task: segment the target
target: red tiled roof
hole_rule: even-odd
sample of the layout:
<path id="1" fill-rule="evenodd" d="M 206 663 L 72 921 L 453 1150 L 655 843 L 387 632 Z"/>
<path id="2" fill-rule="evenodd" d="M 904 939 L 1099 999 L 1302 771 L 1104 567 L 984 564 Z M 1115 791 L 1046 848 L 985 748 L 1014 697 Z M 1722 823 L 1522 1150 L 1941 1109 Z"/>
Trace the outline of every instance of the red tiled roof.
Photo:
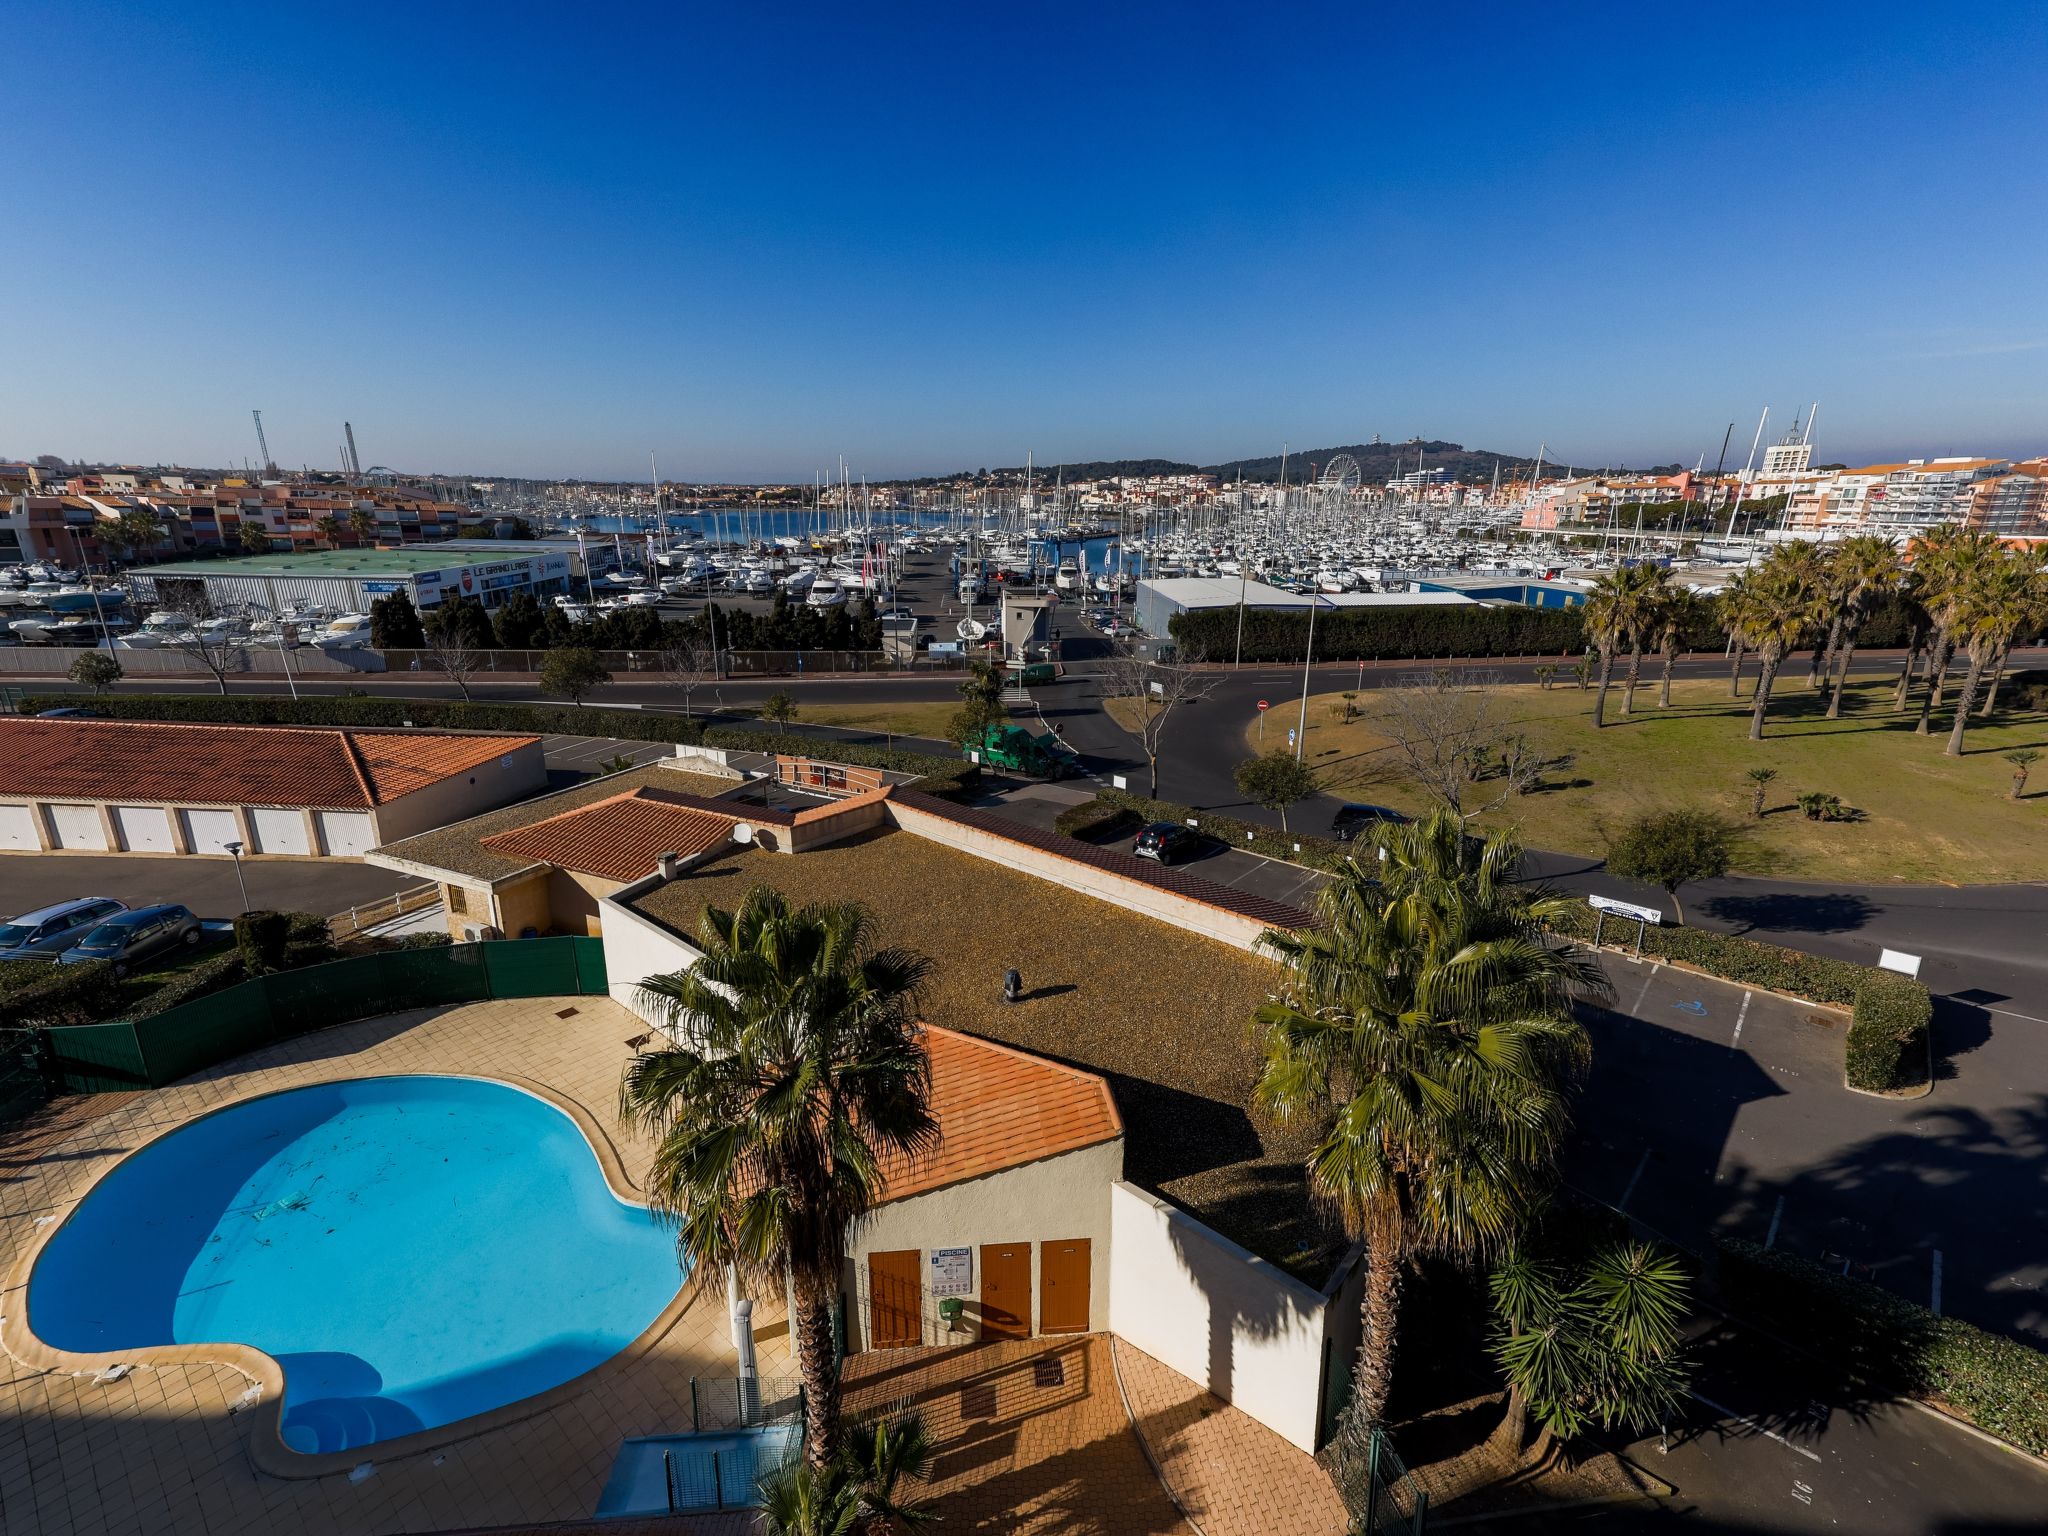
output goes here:
<path id="1" fill-rule="evenodd" d="M 1106 1082 L 1100 1077 L 970 1035 L 928 1025 L 924 1038 L 931 1063 L 931 1108 L 943 1134 L 939 1147 L 905 1165 L 901 1159 L 885 1160 L 887 1199 L 901 1199 L 1121 1137 L 1122 1125 Z"/>
<path id="2" fill-rule="evenodd" d="M 1116 850 L 1100 848 L 1071 837 L 1018 823 L 983 810 L 966 807 L 925 793 L 898 787 L 893 798 L 901 804 L 982 832 L 1097 868 L 1279 929 L 1302 930 L 1315 926 L 1315 916 L 1306 910 L 1165 867 Z"/>
<path id="3" fill-rule="evenodd" d="M 643 789 L 622 793 L 532 824 L 483 837 L 480 844 L 497 852 L 523 856 L 571 870 L 623 881 L 635 880 L 652 873 L 661 853 L 673 852 L 686 858 L 725 844 L 738 817 L 670 803 L 682 796 L 660 796 Z"/>
<path id="4" fill-rule="evenodd" d="M 508 751 L 537 742 L 537 737 L 415 734 L 282 727 L 70 719 L 11 719 L 0 721 L 0 792 L 23 796 L 207 804 L 243 804 L 331 808 L 368 808 L 475 769 Z"/>

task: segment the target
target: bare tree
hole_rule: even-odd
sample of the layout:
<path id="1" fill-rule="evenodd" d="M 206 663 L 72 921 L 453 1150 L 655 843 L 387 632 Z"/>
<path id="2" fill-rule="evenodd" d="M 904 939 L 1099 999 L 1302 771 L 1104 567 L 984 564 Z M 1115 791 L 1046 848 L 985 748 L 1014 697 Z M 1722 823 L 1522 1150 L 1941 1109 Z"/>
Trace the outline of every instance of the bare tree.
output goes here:
<path id="1" fill-rule="evenodd" d="M 1440 669 L 1402 676 L 1380 693 L 1379 725 L 1393 745 L 1400 770 L 1419 789 L 1462 819 L 1480 815 L 1535 787 L 1546 770 L 1569 762 L 1535 750 L 1524 735 L 1511 727 L 1497 676 Z"/>
<path id="2" fill-rule="evenodd" d="M 1178 706 L 1209 696 L 1222 679 L 1197 670 L 1204 656 L 1198 652 L 1180 652 L 1170 661 L 1160 661 L 1121 644 L 1098 668 L 1103 696 L 1135 699 L 1139 703 L 1136 732 L 1148 763 L 1150 795 L 1156 799 L 1159 791 L 1159 761 L 1164 729 Z"/>
<path id="3" fill-rule="evenodd" d="M 678 637 L 664 644 L 659 655 L 659 667 L 666 681 L 680 692 L 684 700 L 686 718 L 693 716 L 692 694 L 699 687 L 716 681 L 717 654 L 706 638 L 698 633 L 694 625 L 684 625 L 671 629 Z"/>
<path id="4" fill-rule="evenodd" d="M 251 645 L 249 611 L 245 605 L 221 605 L 210 602 L 202 591 L 176 593 L 163 599 L 157 607 L 169 610 L 183 621 L 182 627 L 164 639 L 159 647 L 187 657 L 211 674 L 221 695 L 227 695 L 226 677 L 248 671 Z"/>
<path id="5" fill-rule="evenodd" d="M 464 703 L 471 700 L 470 679 L 483 668 L 486 660 L 485 650 L 464 625 L 449 623 L 424 625 L 423 650 L 430 664 L 445 675 L 457 686 Z"/>

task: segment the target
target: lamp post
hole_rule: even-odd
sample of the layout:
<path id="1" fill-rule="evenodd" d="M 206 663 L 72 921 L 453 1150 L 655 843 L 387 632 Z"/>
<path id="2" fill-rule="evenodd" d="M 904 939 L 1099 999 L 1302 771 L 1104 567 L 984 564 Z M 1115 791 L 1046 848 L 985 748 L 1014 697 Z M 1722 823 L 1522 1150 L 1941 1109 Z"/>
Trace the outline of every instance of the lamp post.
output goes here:
<path id="1" fill-rule="evenodd" d="M 224 845 L 225 849 L 232 856 L 242 899 L 242 911 L 245 915 L 250 909 L 250 902 L 240 860 L 244 845 L 239 841 L 232 841 Z"/>
<path id="2" fill-rule="evenodd" d="M 1312 660 L 1314 631 L 1316 614 L 1323 601 L 1319 593 L 1311 593 L 1310 622 L 1304 660 L 1304 669 L 1299 718 L 1295 742 L 1295 761 L 1301 761 L 1305 750 L 1306 714 L 1310 681 L 1310 664 Z"/>

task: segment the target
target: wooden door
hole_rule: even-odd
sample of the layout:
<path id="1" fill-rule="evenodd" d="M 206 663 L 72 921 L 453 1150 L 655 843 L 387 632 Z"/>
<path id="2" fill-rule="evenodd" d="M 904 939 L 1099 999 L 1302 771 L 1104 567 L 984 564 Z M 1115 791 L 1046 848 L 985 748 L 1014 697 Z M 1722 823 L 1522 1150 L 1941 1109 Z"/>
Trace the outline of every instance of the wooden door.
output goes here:
<path id="1" fill-rule="evenodd" d="M 983 1245 L 980 1250 L 981 1276 L 980 1288 L 981 1338 L 1030 1338 L 1032 1310 L 1031 1289 L 1031 1247 L 1029 1243 Z"/>
<path id="2" fill-rule="evenodd" d="M 913 1346 L 922 1343 L 921 1312 L 921 1250 L 873 1252 L 869 1256 L 869 1347 L 877 1349 Z"/>
<path id="3" fill-rule="evenodd" d="M 1045 1241 L 1040 1244 L 1040 1333 L 1045 1334 L 1082 1333 L 1088 1332 L 1090 1313 L 1091 1240 L 1087 1239 Z"/>

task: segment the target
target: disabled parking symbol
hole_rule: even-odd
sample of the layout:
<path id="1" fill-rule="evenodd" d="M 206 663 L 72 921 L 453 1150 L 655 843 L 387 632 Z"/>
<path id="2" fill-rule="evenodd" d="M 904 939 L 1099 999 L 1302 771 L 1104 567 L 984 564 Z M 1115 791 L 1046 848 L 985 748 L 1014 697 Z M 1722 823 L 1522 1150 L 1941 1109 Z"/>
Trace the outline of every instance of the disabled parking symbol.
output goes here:
<path id="1" fill-rule="evenodd" d="M 1702 1000 L 1688 1000 L 1676 1002 L 1672 1005 L 1675 1009 L 1699 1016 L 1704 1016 L 1708 1009 Z"/>

